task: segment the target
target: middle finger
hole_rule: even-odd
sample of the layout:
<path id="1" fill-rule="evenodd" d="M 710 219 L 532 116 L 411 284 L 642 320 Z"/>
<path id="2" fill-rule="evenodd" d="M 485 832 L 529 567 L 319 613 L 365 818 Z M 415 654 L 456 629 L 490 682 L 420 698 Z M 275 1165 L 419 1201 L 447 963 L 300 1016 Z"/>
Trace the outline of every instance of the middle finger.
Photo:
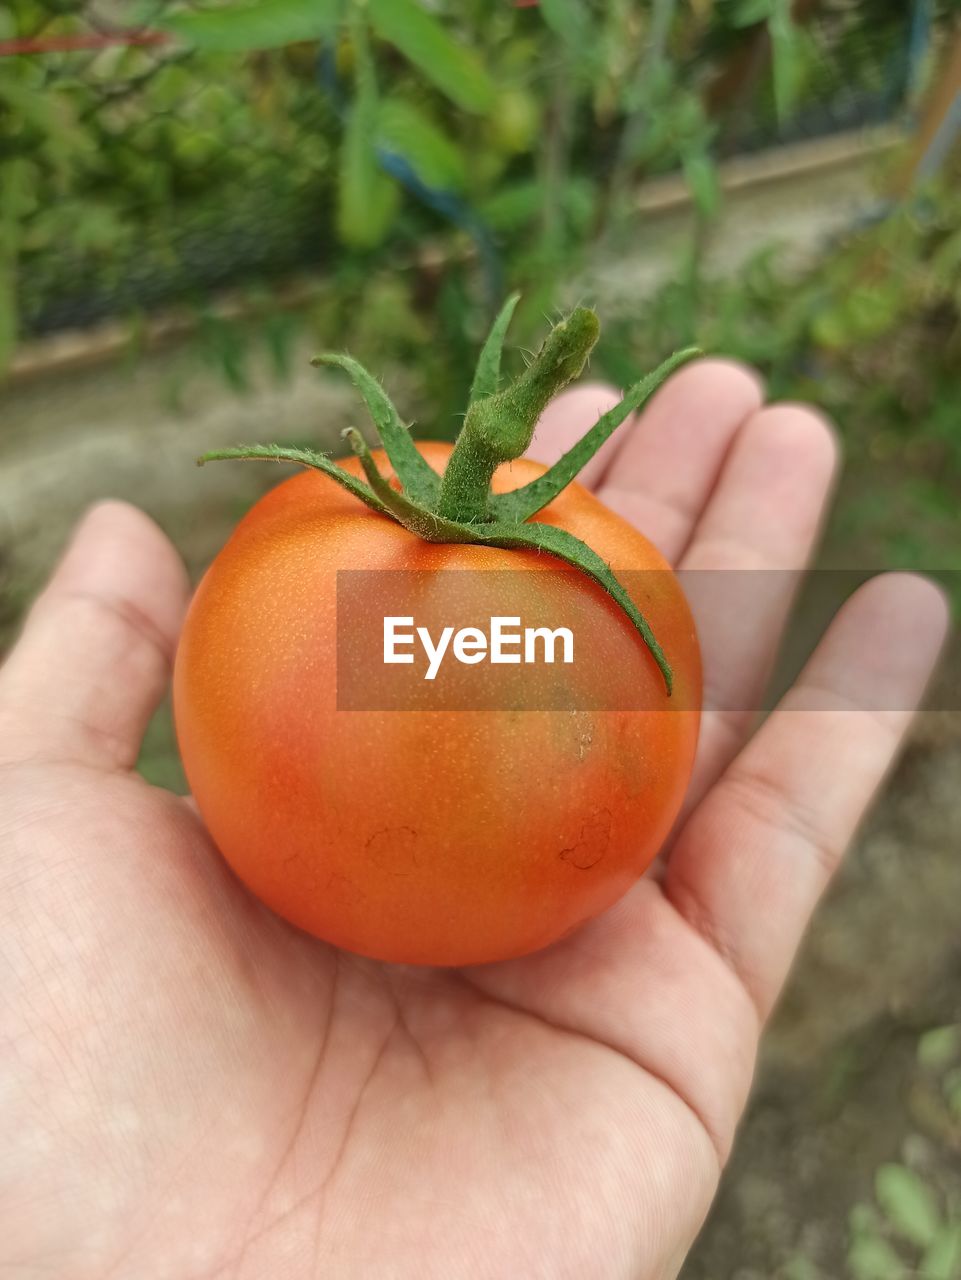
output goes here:
<path id="1" fill-rule="evenodd" d="M 678 570 L 697 622 L 704 669 L 704 717 L 688 805 L 692 807 L 740 747 L 755 718 L 798 585 L 817 540 L 839 459 L 835 434 L 824 418 L 806 406 L 776 403 L 759 410 L 742 427 L 728 457 L 715 490 L 698 522 Z"/>

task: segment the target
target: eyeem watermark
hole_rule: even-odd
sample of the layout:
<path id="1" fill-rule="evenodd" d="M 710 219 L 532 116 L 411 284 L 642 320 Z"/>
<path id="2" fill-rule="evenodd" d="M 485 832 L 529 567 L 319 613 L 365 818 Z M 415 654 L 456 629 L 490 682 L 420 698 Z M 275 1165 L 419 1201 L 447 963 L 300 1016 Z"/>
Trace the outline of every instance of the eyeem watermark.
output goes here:
<path id="1" fill-rule="evenodd" d="M 474 665 L 487 661 L 493 664 L 510 665 L 545 663 L 554 664 L 559 647 L 562 663 L 574 663 L 574 635 L 570 628 L 526 627 L 521 630 L 521 618 L 517 616 L 491 616 L 487 630 L 471 626 L 456 629 L 452 626 L 443 627 L 435 641 L 428 627 L 414 625 L 414 616 L 389 615 L 383 618 L 383 660 L 386 665 L 414 665 L 413 647 L 419 642 L 428 660 L 424 680 L 435 679 L 448 652 L 461 664 Z"/>
<path id="2" fill-rule="evenodd" d="M 649 622 L 675 668 L 674 692 L 668 700 L 660 671 L 632 625 L 597 585 L 544 555 L 537 570 L 338 570 L 336 630 L 337 708 L 347 712 L 386 711 L 448 713 L 495 710 L 517 715 L 531 711 L 590 715 L 613 711 L 684 713 L 703 704 L 706 715 L 719 711 L 754 715 L 771 709 L 799 674 L 839 609 L 874 576 L 868 570 L 819 570 L 804 578 L 800 571 L 752 570 L 689 570 L 678 574 L 711 669 L 704 694 L 683 653 L 694 637 L 691 624 L 663 609 L 666 570 L 618 570 L 618 577 Z M 917 691 L 904 685 L 897 656 L 903 642 L 903 619 L 876 607 L 871 645 L 864 647 L 856 685 L 847 691 L 853 704 L 873 711 L 899 711 L 911 707 Z M 800 590 L 779 661 L 767 688 L 763 688 L 736 654 L 753 651 L 760 634 L 787 611 Z M 961 639 L 950 643 L 927 705 L 942 710 L 961 710 Z M 805 708 L 836 708 L 829 695 L 808 687 Z M 961 573 L 940 575 L 961 597 Z M 318 644 L 329 644 L 329 630 L 318 634 Z"/>

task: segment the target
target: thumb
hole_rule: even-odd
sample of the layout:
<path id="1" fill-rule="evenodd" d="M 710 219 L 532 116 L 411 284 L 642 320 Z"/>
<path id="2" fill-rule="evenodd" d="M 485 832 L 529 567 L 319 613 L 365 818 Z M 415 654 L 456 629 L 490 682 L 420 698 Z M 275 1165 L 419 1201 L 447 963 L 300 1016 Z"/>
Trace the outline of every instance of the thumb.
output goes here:
<path id="1" fill-rule="evenodd" d="M 170 541 L 147 516 L 130 505 L 114 501 L 98 504 L 83 518 L 51 580 L 30 611 L 21 637 L 0 673 L 0 760 L 9 762 L 29 759 L 68 760 L 108 769 L 130 768 L 135 763 L 146 724 L 165 690 L 189 591 L 185 568 Z"/>

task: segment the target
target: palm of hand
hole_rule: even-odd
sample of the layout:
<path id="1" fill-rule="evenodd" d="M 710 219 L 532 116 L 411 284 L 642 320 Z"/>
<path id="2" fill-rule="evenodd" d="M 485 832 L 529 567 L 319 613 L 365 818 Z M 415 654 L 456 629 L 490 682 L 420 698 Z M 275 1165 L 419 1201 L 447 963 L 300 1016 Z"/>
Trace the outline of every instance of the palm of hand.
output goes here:
<path id="1" fill-rule="evenodd" d="M 15 1010 L 21 1048 L 13 1062 L 27 1072 L 16 1183 L 58 1210 L 53 1240 L 50 1219 L 25 1213 L 4 1239 L 24 1257 L 42 1234 L 49 1248 L 78 1251 L 70 1277 L 269 1275 L 590 1275 L 602 1255 L 608 1260 L 598 1275 L 634 1275 L 640 1247 L 659 1276 L 679 1247 L 674 1218 L 683 1205 L 683 1240 L 694 1233 L 719 1172 L 716 1149 L 691 1104 L 649 1070 L 640 1007 L 668 1004 L 656 967 L 632 979 L 639 956 L 589 934 L 543 957 L 475 975 L 400 971 L 333 951 L 299 934 L 250 900 L 220 862 L 188 805 L 133 778 L 107 778 L 82 766 L 26 767 L 7 777 L 3 809 L 22 830 L 23 858 L 50 868 L 13 931 L 30 952 L 12 960 L 34 970 L 29 1006 Z M 661 969 L 674 964 L 718 1016 L 732 1005 L 733 980 L 651 884 L 643 884 L 620 926 L 648 938 L 660 932 Z M 592 1002 L 605 991 L 623 1002 L 622 1045 L 599 1036 Z M 695 1079 L 699 1046 L 678 1026 L 676 1070 Z M 727 1090 L 742 1095 L 753 1045 L 737 1046 Z M 724 1107 L 728 1141 L 735 1098 L 710 1098 L 705 1105 Z M 698 1038 L 731 1038 L 720 1025 L 698 1028 Z M 43 812 L 43 831 L 30 831 L 29 812 Z"/>
<path id="2" fill-rule="evenodd" d="M 31 1276 L 54 1264 L 70 1280 L 236 1277 L 667 1277 L 675 1274 L 707 1208 L 747 1093 L 760 1022 L 773 1001 L 810 906 L 874 785 L 903 721 L 835 709 L 817 727 L 826 762 L 811 774 L 809 715 L 786 707 L 687 819 L 663 875 L 645 879 L 611 912 L 559 946 L 522 961 L 459 972 L 399 969 L 339 953 L 291 929 L 250 898 L 218 858 L 188 802 L 154 789 L 129 772 L 141 725 L 164 678 L 153 630 L 172 636 L 176 622 L 139 611 L 184 592 L 158 535 L 127 508 L 97 512 L 50 588 L 0 685 L 4 764 L 0 777 L 5 962 L 13 976 L 0 1075 L 14 1118 L 0 1182 L 0 1260 Z M 728 387 L 727 431 L 716 430 L 717 470 L 765 413 L 803 416 L 792 445 L 810 480 L 782 557 L 796 564 L 808 550 L 829 470 L 823 430 L 802 410 L 753 411 L 750 382 L 727 365 L 703 364 L 678 377 L 661 398 L 661 417 L 676 418 L 678 396 L 704 400 L 703 379 Z M 917 640 L 904 688 L 919 690 L 937 645 L 940 602 L 924 585 L 902 580 L 847 610 L 808 685 L 829 687 L 852 640 L 911 592 L 911 626 L 926 612 L 927 649 Z M 64 610 L 73 611 L 103 680 L 140 686 L 139 707 L 112 705 L 109 689 L 63 690 L 44 708 L 50 653 L 62 639 Z M 104 605 L 92 538 L 118 545 L 141 547 L 140 580 Z M 694 789 L 701 796 L 732 754 L 741 725 L 708 723 Z M 815 818 L 810 796 L 852 742 L 863 763 Z M 604 478 L 626 474 L 632 447 L 623 441 Z M 771 919 L 752 926 L 744 879 Z M 786 854 L 798 859 L 789 884 L 770 862 Z M 663 505 L 661 496 L 623 485 L 616 494 Z M 752 643 L 769 648 L 779 619 L 770 617 Z M 643 429 L 649 439 L 659 430 L 655 404 Z M 555 407 L 570 416 L 584 390 Z M 702 523 L 724 498 L 719 485 Z"/>

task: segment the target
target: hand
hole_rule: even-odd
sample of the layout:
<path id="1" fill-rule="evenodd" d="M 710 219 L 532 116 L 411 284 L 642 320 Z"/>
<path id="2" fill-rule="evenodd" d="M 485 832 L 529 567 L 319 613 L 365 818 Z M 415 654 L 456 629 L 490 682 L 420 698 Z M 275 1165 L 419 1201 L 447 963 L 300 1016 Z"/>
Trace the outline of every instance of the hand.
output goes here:
<path id="1" fill-rule="evenodd" d="M 934 587 L 906 575 L 879 579 L 861 590 L 839 614 L 795 688 L 747 745 L 745 716 L 706 717 L 690 811 L 658 875 L 646 877 L 616 908 L 555 948 L 524 960 L 462 972 L 396 969 L 340 953 L 293 930 L 249 897 L 214 850 L 190 802 L 150 787 L 132 771 L 146 722 L 164 690 L 189 587 L 173 548 L 141 513 L 110 502 L 85 519 L 0 676 L 0 962 L 4 976 L 0 1079 L 4 1121 L 0 1167 L 0 1266 L 20 1280 L 308 1280 L 543 1278 L 653 1280 L 676 1275 L 713 1195 L 749 1089 L 759 1032 L 776 999 L 809 916 L 906 730 L 908 712 L 858 710 L 874 672 L 887 680 L 893 706 L 910 707 L 920 695 L 945 633 L 945 606 Z M 684 567 L 800 567 L 809 555 L 836 462 L 833 435 L 814 412 L 790 405 L 761 408 L 757 382 L 737 365 L 703 360 L 672 379 L 637 424 L 625 424 L 590 472 L 597 491 Z M 786 574 L 759 617 L 699 617 L 709 687 L 719 706 L 752 706 L 789 604 Z M 595 385 L 566 393 L 549 410 L 533 454 L 550 462 L 613 398 Z"/>

